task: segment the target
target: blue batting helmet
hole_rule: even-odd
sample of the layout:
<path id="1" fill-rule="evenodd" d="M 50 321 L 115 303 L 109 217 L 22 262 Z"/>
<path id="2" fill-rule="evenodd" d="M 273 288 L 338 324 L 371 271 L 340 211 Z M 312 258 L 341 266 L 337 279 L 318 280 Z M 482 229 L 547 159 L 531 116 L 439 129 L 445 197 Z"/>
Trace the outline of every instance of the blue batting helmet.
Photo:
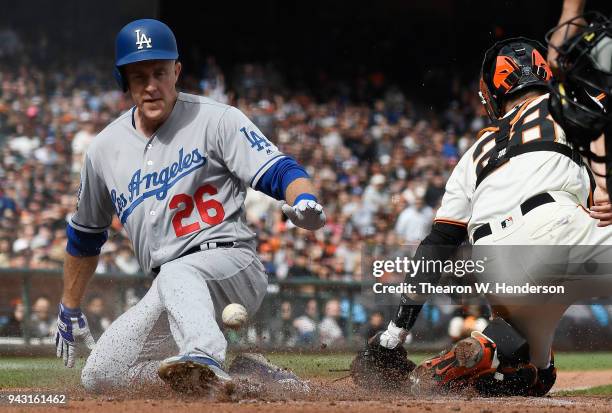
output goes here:
<path id="1" fill-rule="evenodd" d="M 152 19 L 140 19 L 132 22 L 123 27 L 119 32 L 116 38 L 114 75 L 119 85 L 125 93 L 128 89 L 128 84 L 122 73 L 121 67 L 131 63 L 150 60 L 176 60 L 179 56 L 175 37 L 171 29 L 165 23 Z"/>

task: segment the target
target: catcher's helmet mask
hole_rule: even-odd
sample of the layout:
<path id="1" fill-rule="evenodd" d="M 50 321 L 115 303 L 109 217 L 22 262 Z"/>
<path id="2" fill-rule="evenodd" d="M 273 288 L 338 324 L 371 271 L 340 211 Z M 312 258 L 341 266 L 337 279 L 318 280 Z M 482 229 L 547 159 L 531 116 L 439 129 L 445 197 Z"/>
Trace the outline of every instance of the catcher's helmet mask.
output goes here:
<path id="1" fill-rule="evenodd" d="M 133 63 L 151 60 L 177 60 L 179 56 L 176 39 L 172 31 L 167 25 L 160 21 L 152 19 L 141 19 L 132 22 L 123 27 L 117 34 L 115 48 L 115 62 L 114 75 L 119 85 L 125 93 L 128 89 L 128 85 L 123 72 L 124 66 Z"/>
<path id="2" fill-rule="evenodd" d="M 612 122 L 612 108 L 610 108 L 610 96 L 612 92 L 612 22 L 599 12 L 590 12 L 565 22 L 546 33 L 546 39 L 550 46 L 558 52 L 557 60 L 559 75 L 551 84 L 551 112 L 556 121 L 563 127 L 568 137 L 580 150 L 588 158 L 598 162 L 604 162 L 606 157 L 597 156 L 590 151 L 590 142 L 600 137 L 606 126 Z M 559 47 L 550 43 L 551 36 L 560 30 L 564 30 L 566 39 Z M 573 36 L 568 34 L 574 30 Z"/>
<path id="3" fill-rule="evenodd" d="M 545 60 L 546 50 L 542 44 L 534 40 L 522 37 L 516 37 L 503 40 L 496 43 L 485 53 L 481 69 L 480 86 L 479 94 L 490 118 L 495 121 L 503 116 L 503 105 L 506 98 L 519 92 L 534 88 L 547 88 L 552 75 L 551 71 Z"/>

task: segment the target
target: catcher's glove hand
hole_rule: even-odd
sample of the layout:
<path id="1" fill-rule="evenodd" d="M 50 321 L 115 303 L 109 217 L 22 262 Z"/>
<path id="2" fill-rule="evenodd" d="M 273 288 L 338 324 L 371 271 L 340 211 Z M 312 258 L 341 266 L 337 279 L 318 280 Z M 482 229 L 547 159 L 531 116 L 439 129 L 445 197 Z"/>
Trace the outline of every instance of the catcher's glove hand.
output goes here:
<path id="1" fill-rule="evenodd" d="M 389 349 L 381 346 L 379 340 L 382 332 L 380 332 L 370 339 L 365 350 L 360 351 L 352 361 L 350 370 L 352 379 L 358 386 L 371 389 L 386 390 L 394 390 L 409 389 L 409 374 L 416 367 L 415 363 L 408 359 L 406 350 L 400 345 L 393 349 Z"/>

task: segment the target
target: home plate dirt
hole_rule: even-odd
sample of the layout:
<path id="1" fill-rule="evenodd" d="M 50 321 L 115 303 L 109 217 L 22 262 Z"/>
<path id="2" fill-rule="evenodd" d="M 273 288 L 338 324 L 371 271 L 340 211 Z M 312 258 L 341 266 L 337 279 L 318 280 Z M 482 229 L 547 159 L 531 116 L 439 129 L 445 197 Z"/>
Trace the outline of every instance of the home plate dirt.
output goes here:
<path id="1" fill-rule="evenodd" d="M 583 371 L 579 372 L 561 372 L 551 395 L 543 398 L 489 398 L 450 396 L 419 398 L 401 394 L 372 393 L 354 386 L 349 379 L 334 382 L 328 379 L 310 381 L 311 391 L 307 394 L 292 394 L 288 392 L 262 392 L 254 393 L 253 389 L 245 390 L 238 387 L 227 394 L 221 394 L 212 399 L 180 396 L 168 389 L 157 389 L 146 392 L 109 396 L 90 396 L 81 389 L 74 389 L 68 393 L 69 402 L 62 406 L 41 405 L 37 406 L 1 406 L 0 410 L 9 411 L 45 412 L 51 410 L 66 412 L 85 412 L 100 413 L 119 411 L 127 413 L 177 413 L 203 411 L 235 413 L 252 412 L 310 412 L 314 413 L 331 412 L 345 413 L 386 412 L 472 412 L 489 413 L 548 412 L 598 412 L 609 411 L 612 407 L 612 396 L 555 396 L 555 391 L 612 384 L 612 371 Z M 11 389 L 12 392 L 49 392 L 44 389 Z"/>

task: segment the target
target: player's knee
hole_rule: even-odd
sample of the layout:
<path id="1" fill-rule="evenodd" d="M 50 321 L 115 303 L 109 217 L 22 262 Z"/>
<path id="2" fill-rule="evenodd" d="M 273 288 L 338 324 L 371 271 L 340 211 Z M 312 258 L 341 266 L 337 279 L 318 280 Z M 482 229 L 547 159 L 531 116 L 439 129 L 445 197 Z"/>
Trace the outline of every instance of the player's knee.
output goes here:
<path id="1" fill-rule="evenodd" d="M 171 291 L 177 287 L 175 277 L 173 276 L 173 272 L 166 270 L 162 269 L 156 277 L 157 290 L 162 296 L 166 291 Z"/>
<path id="2" fill-rule="evenodd" d="M 120 383 L 110 369 L 105 365 L 97 363 L 90 357 L 86 363 L 81 373 L 81 382 L 86 391 L 93 393 L 101 393 L 119 388 Z"/>
<path id="3" fill-rule="evenodd" d="M 91 392 L 97 392 L 98 384 L 99 380 L 98 379 L 98 374 L 95 368 L 92 367 L 91 363 L 87 363 L 82 370 L 81 375 L 81 382 L 86 391 Z"/>

